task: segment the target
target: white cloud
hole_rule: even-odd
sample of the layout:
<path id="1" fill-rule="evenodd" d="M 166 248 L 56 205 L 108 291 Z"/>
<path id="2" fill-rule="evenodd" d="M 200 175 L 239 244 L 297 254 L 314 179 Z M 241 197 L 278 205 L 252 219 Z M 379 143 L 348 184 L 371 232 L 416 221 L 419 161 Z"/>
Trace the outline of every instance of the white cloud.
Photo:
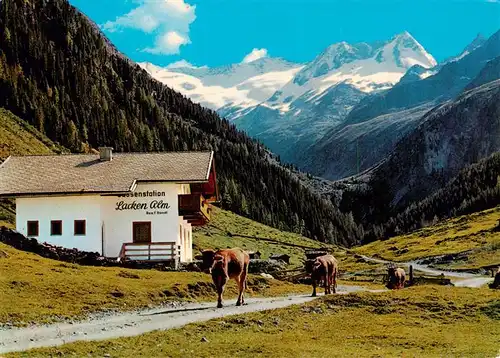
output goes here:
<path id="1" fill-rule="evenodd" d="M 180 61 L 173 62 L 166 66 L 167 69 L 184 68 L 191 68 L 196 69 L 205 68 L 209 68 L 206 66 L 196 66 L 185 60 L 178 60 Z"/>
<path id="2" fill-rule="evenodd" d="M 267 57 L 268 55 L 267 49 L 263 48 L 260 49 L 254 48 L 252 51 L 243 58 L 242 63 L 249 63 L 259 59 Z"/>
<path id="3" fill-rule="evenodd" d="M 170 31 L 161 35 L 156 38 L 155 47 L 151 48 L 147 48 L 142 51 L 148 52 L 154 54 L 179 54 L 180 50 L 180 46 L 191 43 L 188 36 L 185 36 L 175 31 Z"/>
<path id="4" fill-rule="evenodd" d="M 153 33 L 156 35 L 155 42 L 155 47 L 143 49 L 145 51 L 157 54 L 178 54 L 181 46 L 191 43 L 189 36 L 189 26 L 196 18 L 195 12 L 196 6 L 188 4 L 183 0 L 139 0 L 139 6 L 127 13 L 118 17 L 113 21 L 109 21 L 102 25 L 102 29 L 112 32 L 119 31 L 125 28 L 137 29 L 146 33 Z"/>

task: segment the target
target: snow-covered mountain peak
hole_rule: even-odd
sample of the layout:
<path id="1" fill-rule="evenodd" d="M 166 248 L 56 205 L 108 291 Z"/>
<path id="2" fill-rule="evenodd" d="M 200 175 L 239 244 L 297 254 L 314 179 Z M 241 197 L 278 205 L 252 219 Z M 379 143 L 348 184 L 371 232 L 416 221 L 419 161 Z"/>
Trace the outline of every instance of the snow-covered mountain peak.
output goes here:
<path id="1" fill-rule="evenodd" d="M 342 82 L 348 84 L 365 93 L 390 88 L 398 82 L 408 69 L 416 65 L 429 69 L 437 64 L 435 60 L 407 31 L 395 36 L 390 40 L 383 42 L 349 44 L 344 42 L 334 44 L 328 47 L 318 56 L 298 73 L 293 80 L 277 92 L 267 101 L 265 105 L 282 113 L 287 112 L 294 107 L 293 102 L 297 100 L 315 103 L 330 88 Z"/>
<path id="2" fill-rule="evenodd" d="M 395 36 L 378 51 L 375 56 L 376 61 L 380 63 L 386 62 L 406 70 L 415 65 L 419 65 L 425 68 L 430 68 L 435 66 L 437 62 L 409 32 L 405 31 L 404 32 Z"/>
<path id="3" fill-rule="evenodd" d="M 320 77 L 334 70 L 339 68 L 343 65 L 350 63 L 356 60 L 366 58 L 370 56 L 372 52 L 371 46 L 365 43 L 361 43 L 352 45 L 344 41 L 342 42 L 333 44 L 329 46 L 300 72 L 294 79 L 294 83 L 300 86 L 304 84 L 312 78 Z"/>
<path id="4" fill-rule="evenodd" d="M 290 62 L 280 58 L 265 57 L 248 63 L 241 63 L 212 68 L 206 67 L 197 67 L 192 65 L 167 67 L 163 68 L 149 63 L 140 63 L 138 64 L 155 78 L 199 103 L 214 110 L 231 107 L 231 113 L 237 114 L 249 107 L 253 107 L 266 100 L 276 91 L 290 81 L 303 65 Z"/>
<path id="5" fill-rule="evenodd" d="M 237 118 L 259 105 L 282 113 L 306 106 L 314 106 L 323 101 L 328 100 L 328 90 L 339 84 L 344 83 L 363 93 L 387 89 L 395 85 L 410 67 L 417 65 L 426 68 L 432 67 L 437 63 L 414 38 L 405 31 L 388 40 L 369 43 L 363 42 L 351 44 L 344 41 L 333 44 L 327 47 L 309 63 L 303 64 L 294 63 L 280 58 L 264 56 L 253 61 L 214 67 L 197 67 L 185 61 L 181 61 L 163 68 L 147 63 L 139 64 L 154 77 L 196 101 L 233 119 Z"/>
<path id="6" fill-rule="evenodd" d="M 264 58 L 260 58 L 250 62 L 226 65 L 211 68 L 206 66 L 200 67 L 192 66 L 168 66 L 165 68 L 172 72 L 182 73 L 199 78 L 218 76 L 231 76 L 235 82 L 254 76 L 276 71 L 284 71 L 301 66 L 302 65 L 287 61 L 281 58 L 266 57 Z"/>

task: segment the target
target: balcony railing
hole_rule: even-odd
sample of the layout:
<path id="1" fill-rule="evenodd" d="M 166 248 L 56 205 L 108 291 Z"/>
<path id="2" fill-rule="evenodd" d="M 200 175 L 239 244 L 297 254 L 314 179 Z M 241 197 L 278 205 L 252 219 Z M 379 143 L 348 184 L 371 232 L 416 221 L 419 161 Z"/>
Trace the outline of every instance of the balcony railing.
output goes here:
<path id="1" fill-rule="evenodd" d="M 150 243 L 123 243 L 119 256 L 122 260 L 145 261 L 168 261 L 176 263 L 179 261 L 180 255 L 179 249 L 176 246 L 176 242 L 154 242 Z"/>
<path id="2" fill-rule="evenodd" d="M 193 225 L 197 226 L 206 224 L 210 219 L 210 205 L 204 198 L 201 194 L 183 194 L 179 196 L 179 214 L 183 216 L 189 222 Z"/>

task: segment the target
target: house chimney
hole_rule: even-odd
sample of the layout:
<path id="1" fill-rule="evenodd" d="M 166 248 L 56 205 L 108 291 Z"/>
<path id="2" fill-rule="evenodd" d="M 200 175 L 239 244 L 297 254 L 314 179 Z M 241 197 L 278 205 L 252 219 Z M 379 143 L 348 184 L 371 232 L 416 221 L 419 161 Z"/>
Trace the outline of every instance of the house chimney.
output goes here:
<path id="1" fill-rule="evenodd" d="M 112 152 L 113 148 L 111 147 L 99 147 L 100 159 L 100 161 L 111 161 L 112 159 Z"/>

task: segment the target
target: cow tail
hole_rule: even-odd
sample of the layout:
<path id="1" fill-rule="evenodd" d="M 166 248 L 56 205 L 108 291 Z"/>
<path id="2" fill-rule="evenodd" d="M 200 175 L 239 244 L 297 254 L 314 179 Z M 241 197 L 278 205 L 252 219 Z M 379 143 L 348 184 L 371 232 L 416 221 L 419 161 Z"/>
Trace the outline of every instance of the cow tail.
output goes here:
<path id="1" fill-rule="evenodd" d="M 249 264 L 248 263 L 244 263 L 244 270 L 245 274 L 244 287 L 245 291 L 247 289 L 248 271 Z"/>

